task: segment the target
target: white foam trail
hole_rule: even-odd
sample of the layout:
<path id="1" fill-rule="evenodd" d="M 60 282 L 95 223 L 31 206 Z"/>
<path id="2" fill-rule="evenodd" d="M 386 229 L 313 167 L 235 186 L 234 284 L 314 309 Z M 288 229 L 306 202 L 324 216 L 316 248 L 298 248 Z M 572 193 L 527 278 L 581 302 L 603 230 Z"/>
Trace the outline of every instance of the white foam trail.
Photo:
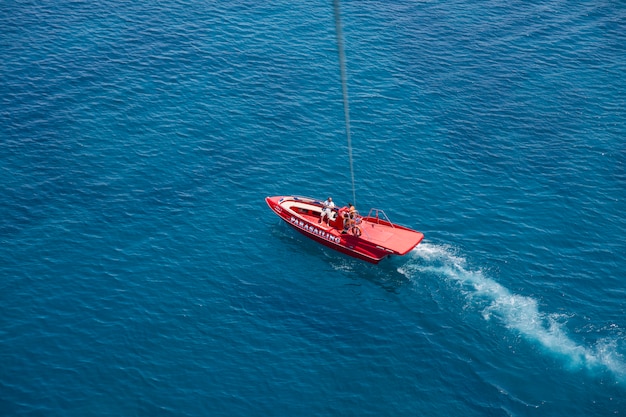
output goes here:
<path id="1" fill-rule="evenodd" d="M 617 350 L 617 342 L 602 340 L 593 348 L 580 345 L 570 338 L 562 325 L 563 315 L 540 313 L 536 299 L 511 293 L 508 289 L 484 275 L 481 270 L 473 271 L 466 268 L 464 259 L 454 253 L 451 248 L 422 242 L 412 253 L 414 260 L 399 268 L 399 272 L 411 279 L 417 278 L 416 273 L 434 273 L 460 284 L 470 301 L 480 306 L 485 305 L 482 311 L 484 319 L 498 318 L 508 329 L 514 329 L 526 338 L 537 343 L 548 351 L 565 357 L 571 367 L 578 368 L 585 368 L 592 371 L 602 368 L 609 369 L 620 381 L 626 381 L 626 365 L 621 354 Z"/>

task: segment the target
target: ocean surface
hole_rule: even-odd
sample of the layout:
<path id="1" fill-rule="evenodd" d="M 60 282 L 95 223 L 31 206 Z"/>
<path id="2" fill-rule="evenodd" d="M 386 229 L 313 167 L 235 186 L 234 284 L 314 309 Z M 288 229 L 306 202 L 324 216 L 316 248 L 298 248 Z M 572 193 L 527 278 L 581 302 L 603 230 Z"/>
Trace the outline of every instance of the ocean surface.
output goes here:
<path id="1" fill-rule="evenodd" d="M 298 234 L 270 211 L 265 196 L 294 194 L 352 202 L 352 191 L 332 1 L 185 0 L 6 1 L 0 1 L 0 416 L 605 416 L 626 414 L 626 9 L 625 1 L 486 1 L 344 0 L 341 6 L 348 85 L 357 209 L 366 214 L 370 207 L 382 208 L 393 221 L 424 232 L 426 240 L 407 255 L 371 265 L 334 252 Z"/>

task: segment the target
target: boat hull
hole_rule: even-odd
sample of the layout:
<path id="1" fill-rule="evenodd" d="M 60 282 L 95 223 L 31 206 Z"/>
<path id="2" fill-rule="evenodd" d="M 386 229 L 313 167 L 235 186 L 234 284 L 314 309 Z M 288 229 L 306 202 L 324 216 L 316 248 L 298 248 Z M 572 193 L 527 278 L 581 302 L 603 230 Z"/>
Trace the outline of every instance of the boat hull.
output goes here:
<path id="1" fill-rule="evenodd" d="M 352 257 L 376 264 L 386 257 L 393 255 L 403 256 L 420 243 L 423 238 L 423 234 L 405 227 L 377 218 L 367 217 L 362 218 L 359 226 L 362 231 L 360 237 L 349 233 L 343 233 L 341 213 L 347 211 L 346 207 L 338 209 L 328 224 L 320 223 L 319 219 L 322 208 L 322 202 L 313 198 L 293 196 L 275 196 L 266 198 L 266 202 L 275 214 L 297 231 L 309 238 L 323 245 Z"/>

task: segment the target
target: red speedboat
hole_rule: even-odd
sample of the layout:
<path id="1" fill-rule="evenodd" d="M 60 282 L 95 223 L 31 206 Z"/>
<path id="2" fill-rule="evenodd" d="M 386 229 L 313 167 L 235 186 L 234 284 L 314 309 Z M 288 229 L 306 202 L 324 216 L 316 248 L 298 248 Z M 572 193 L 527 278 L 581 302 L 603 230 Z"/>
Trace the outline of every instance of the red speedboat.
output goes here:
<path id="1" fill-rule="evenodd" d="M 376 264 L 390 255 L 405 255 L 422 241 L 424 235 L 420 232 L 392 223 L 381 209 L 371 209 L 366 217 L 356 216 L 350 225 L 349 207 L 333 208 L 328 223 L 320 221 L 323 205 L 322 201 L 307 197 L 291 196 L 274 196 L 265 198 L 269 206 L 278 216 L 292 227 L 308 237 L 326 246 L 353 257 Z"/>

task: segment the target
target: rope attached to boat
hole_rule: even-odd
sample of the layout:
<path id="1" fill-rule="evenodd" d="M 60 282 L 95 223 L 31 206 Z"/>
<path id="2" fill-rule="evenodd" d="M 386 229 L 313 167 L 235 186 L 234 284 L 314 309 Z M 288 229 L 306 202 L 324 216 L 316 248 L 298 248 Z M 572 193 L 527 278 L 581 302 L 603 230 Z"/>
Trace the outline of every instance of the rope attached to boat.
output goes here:
<path id="1" fill-rule="evenodd" d="M 343 100 L 345 119 L 347 139 L 349 159 L 351 178 L 353 199 L 353 203 L 356 207 L 355 186 L 355 180 L 353 164 L 350 125 L 349 107 L 345 57 L 344 47 L 339 5 L 339 0 L 334 0 L 334 12 L 337 40 L 342 88 Z"/>

